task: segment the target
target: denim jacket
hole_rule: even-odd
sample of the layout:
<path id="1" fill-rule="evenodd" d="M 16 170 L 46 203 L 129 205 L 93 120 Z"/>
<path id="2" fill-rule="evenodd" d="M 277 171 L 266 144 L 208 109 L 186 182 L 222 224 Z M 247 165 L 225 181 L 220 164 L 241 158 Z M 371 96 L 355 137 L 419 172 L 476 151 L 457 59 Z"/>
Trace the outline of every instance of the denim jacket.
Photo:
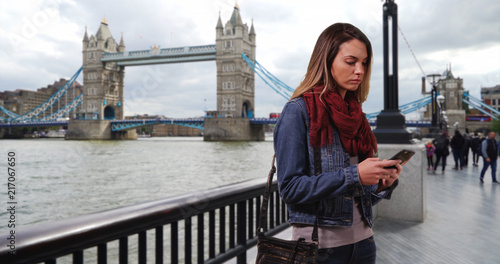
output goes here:
<path id="1" fill-rule="evenodd" d="M 310 121 L 304 100 L 300 97 L 287 102 L 275 127 L 274 138 L 274 145 L 277 162 L 277 176 L 280 195 L 288 207 L 290 223 L 314 224 L 316 212 L 318 212 L 318 224 L 328 226 L 351 226 L 353 219 L 353 202 L 354 197 L 360 197 L 363 218 L 371 227 L 373 223 L 373 217 L 372 206 L 379 202 L 382 198 L 390 199 L 393 190 L 397 185 L 397 181 L 388 189 L 375 195 L 378 185 L 362 185 L 359 178 L 357 165 L 350 166 L 350 155 L 342 146 L 338 132 L 334 127 L 333 144 L 321 147 L 321 172 L 317 176 L 314 170 L 314 150 L 309 141 L 309 131 Z"/>

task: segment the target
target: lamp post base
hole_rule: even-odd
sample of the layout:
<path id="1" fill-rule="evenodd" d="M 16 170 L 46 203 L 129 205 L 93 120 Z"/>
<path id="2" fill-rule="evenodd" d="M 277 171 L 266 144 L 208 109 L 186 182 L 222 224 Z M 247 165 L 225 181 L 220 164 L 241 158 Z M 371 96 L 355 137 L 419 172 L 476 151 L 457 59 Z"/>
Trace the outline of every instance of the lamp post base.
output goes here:
<path id="1" fill-rule="evenodd" d="M 394 111 L 388 110 L 383 110 L 377 117 L 377 127 L 373 131 L 377 139 L 377 143 L 390 144 L 411 144 L 412 135 L 406 130 L 405 116 L 401 114 L 399 110 Z"/>
<path id="2" fill-rule="evenodd" d="M 421 137 L 426 138 L 436 138 L 440 136 L 442 134 L 443 130 L 441 128 L 437 127 L 431 127 L 433 126 L 429 127 L 428 133 L 425 134 Z"/>

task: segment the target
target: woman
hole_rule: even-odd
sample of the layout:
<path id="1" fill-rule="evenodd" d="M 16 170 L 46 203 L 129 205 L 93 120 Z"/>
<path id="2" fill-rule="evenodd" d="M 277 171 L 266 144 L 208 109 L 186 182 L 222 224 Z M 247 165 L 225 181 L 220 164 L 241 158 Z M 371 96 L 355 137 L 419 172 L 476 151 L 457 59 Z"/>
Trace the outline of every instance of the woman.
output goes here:
<path id="1" fill-rule="evenodd" d="M 325 29 L 318 39 L 313 51 L 304 79 L 294 92 L 291 99 L 285 106 L 275 128 L 274 143 L 277 161 L 279 190 L 281 196 L 288 205 L 289 220 L 293 228 L 293 239 L 303 238 L 310 240 L 314 222 L 317 216 L 319 227 L 319 246 L 318 263 L 375 263 L 376 253 L 372 230 L 373 220 L 372 206 L 384 198 L 389 199 L 394 188 L 402 168 L 398 160 L 381 160 L 373 156 L 377 154 L 377 143 L 360 105 L 366 100 L 369 90 L 369 80 L 371 71 L 372 53 L 371 43 L 360 30 L 350 24 L 336 23 Z M 397 169 L 383 169 L 395 165 Z"/>

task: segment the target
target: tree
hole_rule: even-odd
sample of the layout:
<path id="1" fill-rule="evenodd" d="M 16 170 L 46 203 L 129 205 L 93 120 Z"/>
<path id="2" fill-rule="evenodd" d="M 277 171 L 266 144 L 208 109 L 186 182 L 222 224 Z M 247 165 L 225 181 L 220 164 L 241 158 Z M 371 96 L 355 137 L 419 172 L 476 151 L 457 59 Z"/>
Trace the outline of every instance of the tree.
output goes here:
<path id="1" fill-rule="evenodd" d="M 491 131 L 495 132 L 495 133 L 499 134 L 500 130 L 500 119 L 492 119 L 492 121 L 490 127 L 489 127 Z"/>

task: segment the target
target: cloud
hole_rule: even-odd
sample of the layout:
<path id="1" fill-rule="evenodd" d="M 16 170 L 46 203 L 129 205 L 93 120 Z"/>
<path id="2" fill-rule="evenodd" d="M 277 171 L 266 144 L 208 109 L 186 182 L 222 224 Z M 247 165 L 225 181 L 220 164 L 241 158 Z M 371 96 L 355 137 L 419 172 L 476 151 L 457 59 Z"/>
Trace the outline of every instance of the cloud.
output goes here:
<path id="1" fill-rule="evenodd" d="M 83 1 L 65 0 L 25 1 L 21 2 L 0 0 L 0 84 L 3 90 L 27 89 L 34 90 L 61 78 L 70 78 L 81 65 L 81 43 L 86 26 L 89 35 L 95 34 L 103 17 L 107 19 L 113 36 L 117 42 L 123 34 L 127 51 L 148 49 L 156 44 L 163 48 L 215 44 L 215 28 L 219 14 L 224 25 L 231 15 L 234 7 L 234 0 L 149 1 L 145 2 L 125 1 Z M 302 1 L 296 0 L 288 1 L 238 0 L 243 22 L 249 25 L 253 22 L 257 36 L 257 61 L 282 81 L 295 88 L 303 78 L 313 48 L 317 38 L 324 28 L 336 22 L 347 22 L 358 26 L 371 40 L 374 53 L 374 61 L 370 95 L 363 107 L 366 112 L 374 112 L 383 109 L 382 43 L 382 2 L 365 0 L 356 2 L 321 0 Z M 436 70 L 442 73 L 451 62 L 454 75 L 463 78 L 465 88 L 471 90 L 471 95 L 479 97 L 479 87 L 500 84 L 500 6 L 496 0 L 484 0 L 479 2 L 431 1 L 398 1 L 398 22 L 417 59 L 426 73 Z M 206 62 L 129 67 L 125 71 L 125 106 L 127 113 L 161 114 L 174 117 L 202 116 L 204 109 L 216 109 L 216 71 L 215 62 Z M 403 104 L 420 98 L 422 73 L 401 36 L 399 36 L 399 102 Z M 255 107 L 257 116 L 268 116 L 268 112 L 280 112 L 285 100 L 256 76 Z"/>

